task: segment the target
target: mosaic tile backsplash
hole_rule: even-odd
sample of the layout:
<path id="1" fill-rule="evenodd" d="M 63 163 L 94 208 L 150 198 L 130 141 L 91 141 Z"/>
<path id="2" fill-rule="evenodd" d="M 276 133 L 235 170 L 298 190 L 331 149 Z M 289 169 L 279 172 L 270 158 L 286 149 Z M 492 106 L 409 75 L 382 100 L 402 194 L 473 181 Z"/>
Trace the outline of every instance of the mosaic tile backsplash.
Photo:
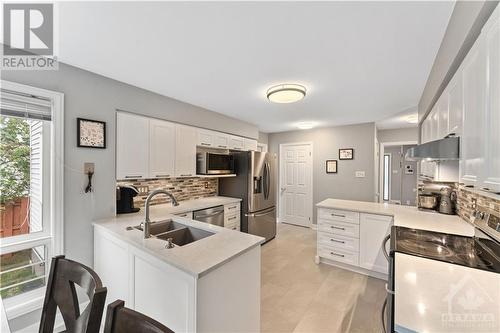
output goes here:
<path id="1" fill-rule="evenodd" d="M 459 216 L 469 222 L 473 211 L 473 199 L 475 198 L 478 206 L 485 207 L 497 212 L 500 213 L 500 195 L 490 194 L 485 193 L 479 190 L 468 188 L 460 184 L 458 192 L 457 211 Z"/>
<path id="2" fill-rule="evenodd" d="M 206 197 L 215 196 L 217 195 L 218 187 L 218 178 L 194 178 L 179 178 L 157 179 L 146 179 L 127 182 L 137 187 L 140 193 L 134 198 L 134 207 L 143 207 L 146 199 L 149 193 L 157 189 L 164 189 L 172 193 L 177 200 L 177 201 L 181 201 Z M 170 198 L 164 195 L 159 195 L 153 198 L 152 205 L 171 202 Z"/>

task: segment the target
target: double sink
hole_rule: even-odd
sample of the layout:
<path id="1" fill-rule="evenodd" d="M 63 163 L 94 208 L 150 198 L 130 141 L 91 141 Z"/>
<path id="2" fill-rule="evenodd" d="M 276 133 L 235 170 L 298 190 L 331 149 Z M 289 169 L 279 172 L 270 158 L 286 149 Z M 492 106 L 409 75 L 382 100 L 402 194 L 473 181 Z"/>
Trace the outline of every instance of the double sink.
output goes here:
<path id="1" fill-rule="evenodd" d="M 166 241 L 170 243 L 170 242 L 178 246 L 183 246 L 213 235 L 214 233 L 207 231 L 182 224 L 169 219 L 156 222 L 151 222 L 149 230 L 152 237 Z M 143 224 L 126 228 L 129 230 L 137 229 L 143 231 Z"/>

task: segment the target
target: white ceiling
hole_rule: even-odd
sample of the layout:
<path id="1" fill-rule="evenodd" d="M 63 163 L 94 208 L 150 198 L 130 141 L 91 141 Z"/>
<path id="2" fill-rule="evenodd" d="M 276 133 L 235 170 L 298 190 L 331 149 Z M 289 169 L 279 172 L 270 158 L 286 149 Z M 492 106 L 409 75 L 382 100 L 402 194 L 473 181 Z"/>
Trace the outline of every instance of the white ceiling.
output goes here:
<path id="1" fill-rule="evenodd" d="M 382 130 L 389 129 L 408 128 L 412 127 L 416 127 L 419 125 L 416 123 L 412 123 L 408 122 L 409 117 L 415 117 L 415 119 L 418 119 L 418 108 L 415 106 L 401 111 L 387 118 L 377 121 L 376 120 L 376 124 L 377 128 Z"/>
<path id="2" fill-rule="evenodd" d="M 255 124 L 264 132 L 274 132 L 295 129 L 296 122 L 313 121 L 319 126 L 338 125 L 382 120 L 417 105 L 452 11 L 454 2 L 332 2 L 309 3 L 303 2 L 254 3 L 159 2 L 139 3 L 93 2 L 79 3 L 60 3 L 59 56 L 60 60 L 78 67 Z M 267 87 L 284 82 L 300 83 L 308 87 L 308 95 L 301 102 L 283 105 L 270 103 L 265 97 Z"/>

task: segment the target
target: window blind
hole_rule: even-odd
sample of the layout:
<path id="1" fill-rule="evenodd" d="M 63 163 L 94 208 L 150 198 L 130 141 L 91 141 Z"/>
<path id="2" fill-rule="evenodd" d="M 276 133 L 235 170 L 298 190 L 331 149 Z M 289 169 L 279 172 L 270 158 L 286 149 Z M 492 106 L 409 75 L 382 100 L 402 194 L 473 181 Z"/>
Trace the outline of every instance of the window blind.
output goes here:
<path id="1" fill-rule="evenodd" d="M 51 120 L 51 101 L 47 99 L 30 95 L 21 94 L 3 89 L 0 90 L 0 110 L 2 115 L 23 118 L 28 118 L 42 120 Z"/>

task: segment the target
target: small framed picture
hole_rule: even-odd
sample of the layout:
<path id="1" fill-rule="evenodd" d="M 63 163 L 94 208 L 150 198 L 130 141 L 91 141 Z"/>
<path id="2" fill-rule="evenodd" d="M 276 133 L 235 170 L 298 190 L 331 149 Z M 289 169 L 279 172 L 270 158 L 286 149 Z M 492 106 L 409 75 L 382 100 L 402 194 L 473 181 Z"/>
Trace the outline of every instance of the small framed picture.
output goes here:
<path id="1" fill-rule="evenodd" d="M 354 156 L 354 149 L 352 148 L 347 148 L 345 149 L 339 149 L 339 160 L 353 160 Z"/>
<path id="2" fill-rule="evenodd" d="M 326 173 L 328 174 L 333 173 L 337 173 L 337 160 L 327 160 L 326 163 Z"/>
<path id="3" fill-rule="evenodd" d="M 77 118 L 77 146 L 87 148 L 97 148 L 102 149 L 106 148 L 106 123 L 101 121 L 91 120 L 89 119 Z"/>

